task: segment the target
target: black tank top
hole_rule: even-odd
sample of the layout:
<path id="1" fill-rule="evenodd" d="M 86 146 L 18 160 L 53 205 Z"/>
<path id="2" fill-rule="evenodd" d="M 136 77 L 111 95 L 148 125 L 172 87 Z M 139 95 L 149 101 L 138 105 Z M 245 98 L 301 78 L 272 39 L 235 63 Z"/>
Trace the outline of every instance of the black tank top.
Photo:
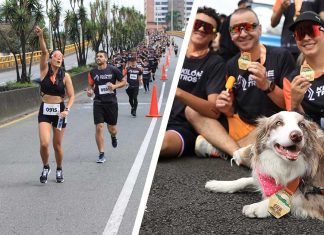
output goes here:
<path id="1" fill-rule="evenodd" d="M 64 98 L 65 94 L 65 87 L 63 81 L 65 74 L 64 70 L 61 68 L 59 68 L 59 69 L 56 76 L 56 80 L 54 84 L 53 83 L 50 78 L 53 74 L 53 71 L 49 63 L 48 68 L 48 72 L 45 77 L 41 82 L 41 96 L 48 95 L 59 96 L 63 98 Z"/>

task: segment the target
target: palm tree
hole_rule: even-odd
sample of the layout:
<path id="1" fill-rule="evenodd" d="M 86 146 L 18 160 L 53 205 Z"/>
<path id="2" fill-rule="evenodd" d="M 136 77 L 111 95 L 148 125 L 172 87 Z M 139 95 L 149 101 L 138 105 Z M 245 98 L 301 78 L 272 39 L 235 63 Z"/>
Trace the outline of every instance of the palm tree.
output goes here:
<path id="1" fill-rule="evenodd" d="M 79 67 L 80 66 L 86 65 L 88 50 L 88 45 L 85 41 L 91 38 L 90 30 L 86 27 L 90 24 L 88 22 L 86 9 L 83 3 L 83 0 L 70 0 L 70 3 L 72 10 L 68 10 L 66 13 L 65 22 L 66 27 L 69 37 L 73 42 L 75 46 L 76 54 Z"/>
<path id="2" fill-rule="evenodd" d="M 38 24 L 43 20 L 42 7 L 38 0 L 6 0 L 1 7 L 0 14 L 0 18 L 2 18 L 4 22 L 10 24 L 11 29 L 14 34 L 19 40 L 19 44 L 18 48 L 17 48 L 10 44 L 9 36 L 4 34 L 0 29 L 0 35 L 6 43 L 10 51 L 14 56 L 16 67 L 17 81 L 22 83 L 26 82 L 30 82 L 30 76 L 27 75 L 26 60 L 26 51 L 29 40 L 33 32 L 34 27 Z M 21 74 L 20 76 L 18 59 L 16 53 L 20 53 L 21 67 Z M 16 50 L 19 49 L 19 51 Z"/>
<path id="3" fill-rule="evenodd" d="M 173 11 L 173 29 L 176 30 L 181 30 L 182 28 L 182 23 L 183 23 L 181 19 L 182 19 L 181 13 L 178 11 Z M 171 14 L 172 12 L 170 11 L 166 14 L 165 19 L 165 20 L 168 26 L 167 30 L 170 30 L 172 28 L 171 25 L 171 20 L 172 14 Z"/>

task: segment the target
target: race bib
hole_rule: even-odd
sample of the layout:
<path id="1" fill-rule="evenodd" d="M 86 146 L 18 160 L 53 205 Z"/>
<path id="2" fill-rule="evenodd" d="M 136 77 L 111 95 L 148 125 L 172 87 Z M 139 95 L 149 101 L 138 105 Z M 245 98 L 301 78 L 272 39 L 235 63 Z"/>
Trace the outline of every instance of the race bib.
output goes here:
<path id="1" fill-rule="evenodd" d="M 135 80 L 137 80 L 137 74 L 130 74 L 130 79 Z"/>
<path id="2" fill-rule="evenodd" d="M 109 94 L 114 93 L 114 92 L 108 89 L 107 85 L 100 85 L 98 86 L 99 92 L 100 95 L 106 94 Z"/>
<path id="3" fill-rule="evenodd" d="M 58 115 L 59 112 L 60 114 L 60 104 L 52 104 L 44 103 L 43 108 L 43 114 L 46 115 L 50 115 L 54 116 Z"/>

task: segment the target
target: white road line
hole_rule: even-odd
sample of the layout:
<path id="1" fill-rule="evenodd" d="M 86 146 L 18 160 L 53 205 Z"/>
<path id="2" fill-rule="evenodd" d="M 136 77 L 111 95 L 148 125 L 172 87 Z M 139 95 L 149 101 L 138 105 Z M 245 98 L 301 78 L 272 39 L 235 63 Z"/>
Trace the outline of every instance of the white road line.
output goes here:
<path id="1" fill-rule="evenodd" d="M 149 144 L 158 118 L 153 118 L 149 127 L 146 135 L 139 150 L 135 160 L 126 180 L 119 196 L 104 230 L 103 235 L 110 235 L 117 234 L 125 212 L 127 206 L 129 201 L 135 184 L 140 170 Z M 161 105 L 165 87 L 165 83 L 163 83 L 159 99 L 158 106 L 159 111 L 161 106 Z"/>

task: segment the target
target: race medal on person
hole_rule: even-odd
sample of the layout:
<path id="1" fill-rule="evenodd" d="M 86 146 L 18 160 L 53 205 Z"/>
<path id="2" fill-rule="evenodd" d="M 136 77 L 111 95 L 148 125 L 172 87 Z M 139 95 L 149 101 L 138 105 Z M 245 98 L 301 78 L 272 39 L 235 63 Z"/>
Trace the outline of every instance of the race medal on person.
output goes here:
<path id="1" fill-rule="evenodd" d="M 301 65 L 300 71 L 300 75 L 306 78 L 310 81 L 314 81 L 315 73 L 313 69 L 307 64 L 302 64 L 304 65 Z"/>
<path id="2" fill-rule="evenodd" d="M 290 201 L 290 196 L 285 190 L 281 190 L 273 195 L 269 198 L 268 212 L 277 218 L 280 218 L 290 212 L 290 206 L 291 208 Z"/>
<path id="3" fill-rule="evenodd" d="M 239 69 L 243 70 L 247 70 L 248 66 L 251 62 L 251 54 L 247 52 L 243 52 L 241 55 L 241 56 L 238 60 Z"/>

